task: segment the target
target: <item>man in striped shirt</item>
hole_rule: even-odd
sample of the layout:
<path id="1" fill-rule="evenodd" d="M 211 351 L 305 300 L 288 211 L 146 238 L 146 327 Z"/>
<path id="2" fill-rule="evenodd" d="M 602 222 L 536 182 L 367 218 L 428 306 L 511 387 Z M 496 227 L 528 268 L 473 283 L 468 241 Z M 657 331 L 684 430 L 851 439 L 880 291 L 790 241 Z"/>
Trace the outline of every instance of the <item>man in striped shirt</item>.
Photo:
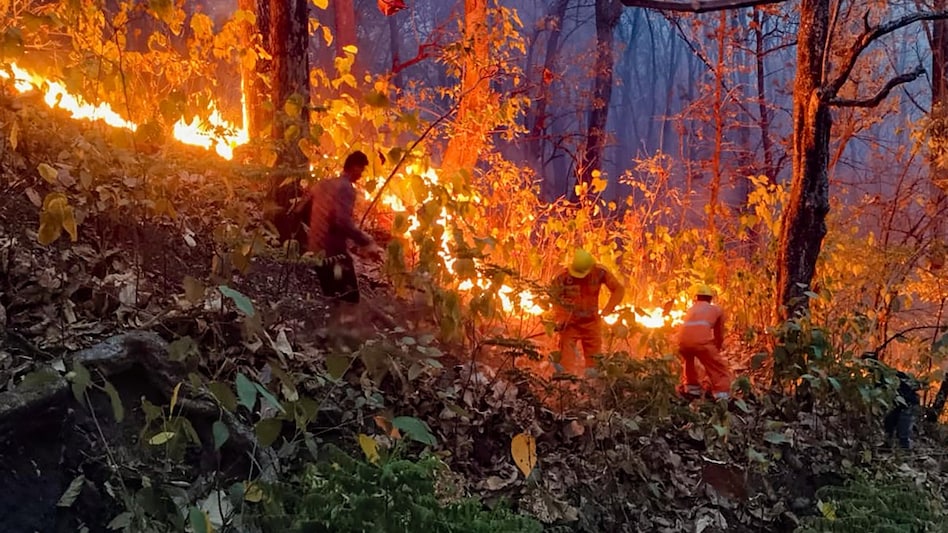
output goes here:
<path id="1" fill-rule="evenodd" d="M 356 226 L 353 220 L 353 212 L 356 195 L 354 183 L 360 179 L 369 162 L 367 157 L 361 150 L 350 154 L 345 161 L 342 175 L 333 179 L 317 181 L 308 192 L 312 203 L 309 225 L 307 250 L 315 254 L 320 260 L 317 273 L 324 296 L 346 303 L 357 304 L 360 300 L 359 288 L 352 257 L 348 251 L 348 240 L 364 248 L 369 256 L 381 257 L 382 250 L 370 236 Z"/>
<path id="2" fill-rule="evenodd" d="M 711 303 L 713 296 L 713 290 L 705 284 L 696 289 L 695 302 L 687 312 L 680 330 L 678 342 L 679 353 L 684 363 L 683 382 L 678 391 L 683 395 L 694 398 L 703 394 L 695 364 L 696 359 L 701 362 L 711 383 L 711 392 L 715 399 L 728 399 L 733 378 L 727 362 L 723 359 L 720 353 L 723 346 L 724 326 L 724 313 L 720 307 Z"/>

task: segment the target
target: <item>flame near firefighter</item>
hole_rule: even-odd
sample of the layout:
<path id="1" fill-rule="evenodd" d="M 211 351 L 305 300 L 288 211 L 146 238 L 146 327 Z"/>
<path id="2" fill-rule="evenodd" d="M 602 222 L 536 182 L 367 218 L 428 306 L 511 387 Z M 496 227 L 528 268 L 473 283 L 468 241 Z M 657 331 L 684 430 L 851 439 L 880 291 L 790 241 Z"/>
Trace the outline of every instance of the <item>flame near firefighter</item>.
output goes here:
<path id="1" fill-rule="evenodd" d="M 103 122 L 113 127 L 136 131 L 139 125 L 124 118 L 106 103 L 92 104 L 67 92 L 62 84 L 40 77 L 11 63 L 9 70 L 12 74 L 12 84 L 16 90 L 22 93 L 39 90 L 48 106 L 70 111 L 72 118 Z M 232 160 L 234 148 L 249 141 L 249 134 L 246 128 L 246 106 L 245 101 L 243 107 L 244 116 L 243 124 L 239 126 L 224 120 L 218 108 L 212 102 L 208 118 L 201 120 L 196 117 L 189 123 L 180 118 L 172 129 L 174 138 L 183 143 L 214 151 L 224 159 Z M 519 291 L 504 283 L 496 291 L 504 310 L 509 314 L 539 316 L 547 312 L 538 302 L 537 296 L 528 290 Z M 620 315 L 631 313 L 638 324 L 648 328 L 658 328 L 668 324 L 680 324 L 684 313 L 678 309 L 666 314 L 660 307 L 646 310 L 625 306 L 603 319 L 612 326 L 620 321 Z M 388 192 L 380 200 L 394 212 L 406 214 L 411 222 L 404 236 L 408 236 L 419 227 L 419 220 L 402 198 Z M 439 253 L 448 271 L 454 274 L 457 258 L 452 254 L 450 232 L 443 231 Z M 463 292 L 471 291 L 475 286 L 485 290 L 490 288 L 491 282 L 478 274 L 474 280 L 468 279 L 458 284 L 457 289 Z M 430 185 L 438 184 L 439 177 L 434 169 L 408 168 L 406 172 L 418 174 Z M 437 222 L 443 229 L 449 225 L 451 216 L 443 207 Z M 0 79 L 11 79 L 10 73 L 0 68 Z M 480 202 L 480 198 L 475 194 L 469 201 Z"/>

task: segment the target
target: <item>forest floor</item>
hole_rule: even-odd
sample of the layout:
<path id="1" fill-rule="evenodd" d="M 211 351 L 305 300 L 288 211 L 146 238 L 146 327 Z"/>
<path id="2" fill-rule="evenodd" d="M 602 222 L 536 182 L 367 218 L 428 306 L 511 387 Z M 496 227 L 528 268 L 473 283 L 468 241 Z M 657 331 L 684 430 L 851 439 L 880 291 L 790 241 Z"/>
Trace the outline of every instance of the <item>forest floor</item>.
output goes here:
<path id="1" fill-rule="evenodd" d="M 448 463 L 463 491 L 489 503 L 501 500 L 557 531 L 794 531 L 810 517 L 833 514 L 817 490 L 868 480 L 912 487 L 943 508 L 948 500 L 948 457 L 944 427 L 920 424 L 915 449 L 898 453 L 881 448 L 880 415 L 846 411 L 842 402 L 825 399 L 805 408 L 792 397 L 774 393 L 745 398 L 737 407 L 707 402 L 684 403 L 675 399 L 676 363 L 671 359 L 610 357 L 598 379 L 556 379 L 511 363 L 525 351 L 505 344 L 480 343 L 474 348 L 434 341 L 437 319 L 423 302 L 396 297 L 377 264 L 358 262 L 365 296 L 400 324 L 394 331 L 369 322 L 342 330 L 329 326 L 328 308 L 311 267 L 281 258 L 277 252 L 256 253 L 245 270 L 211 268 L 221 247 L 215 232 L 227 201 L 178 202 L 175 220 L 104 215 L 80 221 L 77 243 L 64 236 L 47 247 L 36 242 L 40 208 L 31 198 L 51 187 L 37 175 L 35 166 L 60 148 L 22 139 L 17 153 L 5 148 L 0 163 L 0 400 L 0 495 L 0 522 L 6 532 L 102 530 L 127 506 L 115 475 L 138 487 L 165 484 L 182 488 L 192 502 L 206 495 L 216 480 L 246 477 L 246 453 L 212 446 L 211 425 L 192 422 L 200 439 L 177 461 L 161 461 L 143 436 L 150 419 L 145 404 L 168 405 L 170 391 L 155 382 L 156 368 L 126 368 L 109 375 L 125 416 L 114 416 L 115 402 L 108 390 L 89 389 L 84 396 L 60 395 L 18 411 L 13 405 L 41 384 L 75 379 L 75 359 L 103 341 L 131 331 L 150 332 L 171 345 L 168 356 L 183 366 L 180 379 L 233 384 L 241 373 L 282 396 L 321 398 L 319 414 L 306 424 L 318 457 L 321 445 L 333 442 L 359 456 L 358 433 L 379 434 L 384 420 L 407 415 L 424 421 L 437 440 L 429 449 Z M 537 469 L 526 480 L 511 456 L 511 437 L 524 432 L 536 437 Z M 253 320 L 221 294 L 223 284 L 253 302 Z M 222 175 L 220 169 L 191 174 L 205 186 Z M 339 380 L 331 377 L 338 353 L 350 356 Z M 256 212 L 260 194 L 233 196 Z"/>

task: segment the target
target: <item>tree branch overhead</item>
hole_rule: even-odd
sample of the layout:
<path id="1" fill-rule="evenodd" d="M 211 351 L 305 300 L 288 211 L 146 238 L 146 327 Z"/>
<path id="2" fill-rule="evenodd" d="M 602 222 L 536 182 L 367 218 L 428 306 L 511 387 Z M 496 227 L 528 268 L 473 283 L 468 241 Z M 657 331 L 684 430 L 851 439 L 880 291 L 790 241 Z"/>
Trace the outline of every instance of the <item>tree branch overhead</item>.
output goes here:
<path id="1" fill-rule="evenodd" d="M 636 7 L 668 11 L 702 13 L 772 4 L 782 3 L 787 0 L 670 0 L 620 0 L 625 7 Z"/>

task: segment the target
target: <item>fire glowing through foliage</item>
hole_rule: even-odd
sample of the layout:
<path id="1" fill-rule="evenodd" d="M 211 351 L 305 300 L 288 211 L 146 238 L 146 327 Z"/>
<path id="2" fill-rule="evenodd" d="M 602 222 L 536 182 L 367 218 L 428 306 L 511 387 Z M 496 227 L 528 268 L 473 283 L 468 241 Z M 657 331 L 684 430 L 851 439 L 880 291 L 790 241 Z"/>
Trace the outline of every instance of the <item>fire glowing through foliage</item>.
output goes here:
<path id="1" fill-rule="evenodd" d="M 52 108 L 59 108 L 70 112 L 73 118 L 104 122 L 113 127 L 136 131 L 138 125 L 124 118 L 106 103 L 92 104 L 67 92 L 62 84 L 48 80 L 11 64 L 9 69 L 13 74 L 12 82 L 15 89 L 22 93 L 37 90 L 41 91 L 45 102 Z M 246 105 L 243 105 L 243 125 L 238 126 L 223 119 L 217 107 L 212 102 L 207 119 L 194 118 L 189 124 L 183 118 L 173 125 L 173 137 L 183 143 L 208 149 L 213 148 L 218 155 L 228 160 L 232 159 L 234 148 L 250 141 L 246 126 Z M 666 313 L 662 308 L 644 309 L 624 305 L 614 313 L 603 318 L 610 325 L 616 324 L 624 313 L 633 315 L 636 323 L 647 328 L 660 328 L 667 324 L 681 323 L 684 313 L 678 309 Z M 541 316 L 547 311 L 538 302 L 537 295 L 528 290 L 518 291 L 505 283 L 496 291 L 505 313 Z M 419 227 L 419 221 L 402 199 L 392 193 L 385 193 L 380 200 L 394 212 L 405 214 L 411 223 L 403 236 L 408 236 Z M 456 268 L 457 258 L 452 254 L 450 232 L 443 231 L 439 253 L 449 273 L 457 274 Z M 458 284 L 457 289 L 467 293 L 476 286 L 485 290 L 489 289 L 491 282 L 479 274 L 473 279 L 467 279 Z M 408 172 L 418 174 L 431 185 L 437 184 L 439 179 L 435 169 L 408 168 Z M 443 208 L 437 221 L 443 228 L 448 226 L 451 215 Z M 11 79 L 10 73 L 0 69 L 0 79 Z M 480 198 L 475 194 L 471 201 L 480 203 Z"/>
<path id="2" fill-rule="evenodd" d="M 25 93 L 35 89 L 42 92 L 45 103 L 53 108 L 59 108 L 70 112 L 73 118 L 102 121 L 111 126 L 136 132 L 138 125 L 125 119 L 108 104 L 102 103 L 94 105 L 85 101 L 81 98 L 67 92 L 62 84 L 45 79 L 19 67 L 14 63 L 9 66 L 13 74 L 13 85 L 18 92 Z M 239 127 L 223 119 L 217 107 L 212 102 L 208 118 L 203 121 L 197 117 L 187 124 L 182 117 L 173 127 L 173 136 L 182 143 L 209 149 L 213 147 L 216 153 L 225 159 L 232 160 L 234 147 L 249 142 L 249 133 L 243 125 Z M 11 74 L 0 69 L 0 78 L 9 79 Z"/>

